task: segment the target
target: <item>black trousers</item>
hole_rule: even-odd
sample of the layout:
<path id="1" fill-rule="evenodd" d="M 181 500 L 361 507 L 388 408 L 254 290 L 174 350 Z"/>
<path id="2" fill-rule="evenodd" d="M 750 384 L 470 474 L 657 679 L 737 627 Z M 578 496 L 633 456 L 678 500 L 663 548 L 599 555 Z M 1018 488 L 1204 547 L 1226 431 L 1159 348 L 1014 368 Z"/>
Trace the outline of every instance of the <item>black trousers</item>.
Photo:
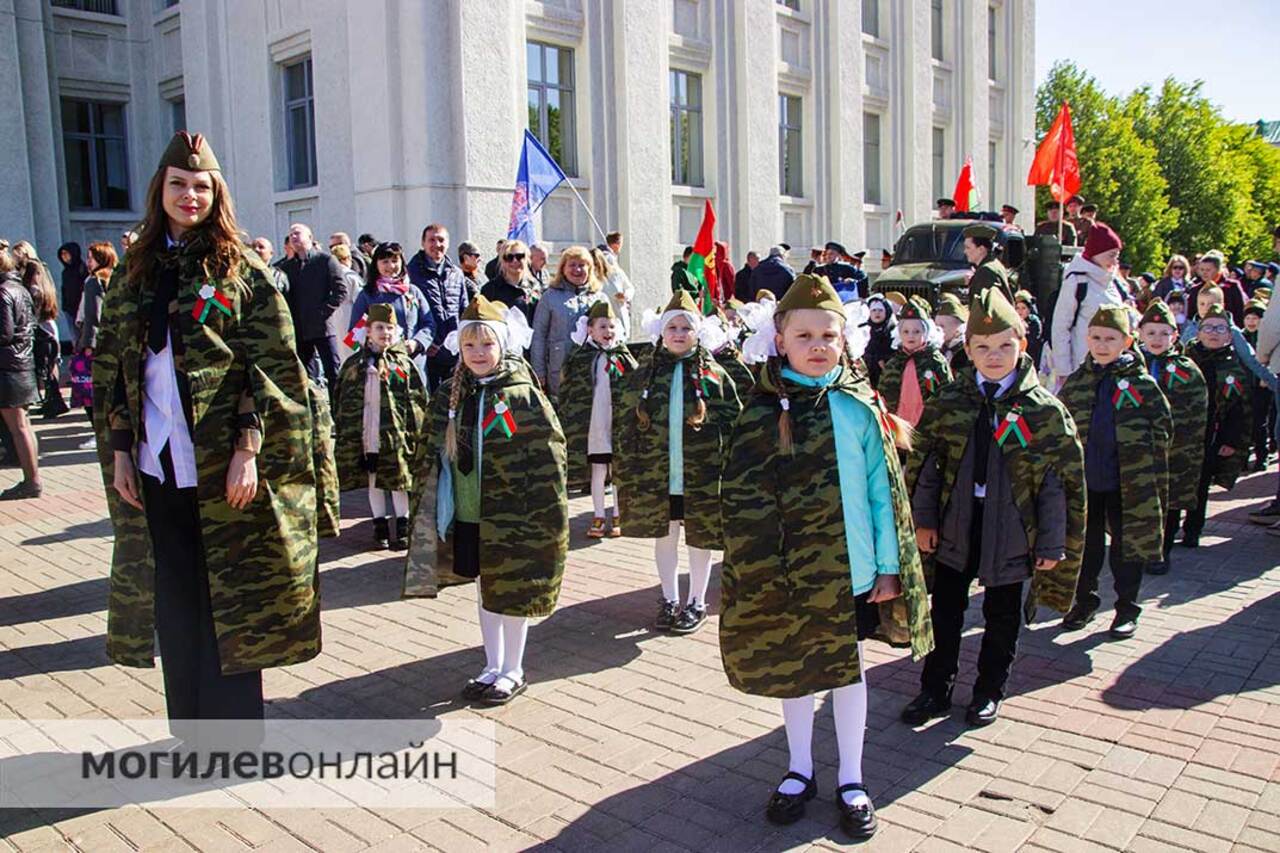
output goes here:
<path id="1" fill-rule="evenodd" d="M 434 357 L 428 357 L 426 364 L 429 391 L 433 393 L 443 382 L 451 377 L 458 359 L 442 348 Z"/>
<path id="2" fill-rule="evenodd" d="M 146 474 L 140 476 L 155 559 L 155 613 L 170 730 L 175 736 L 191 741 L 195 735 L 194 720 L 262 720 L 264 708 L 261 671 L 255 671 L 230 675 L 222 675 L 211 606 L 207 568 L 205 564 L 195 488 L 176 488 L 167 447 L 161 456 L 166 478 L 164 484 Z"/>
<path id="3" fill-rule="evenodd" d="M 1251 442 L 1255 459 L 1266 463 L 1271 434 L 1274 429 L 1274 425 L 1271 421 L 1274 411 L 1274 393 L 1268 389 L 1256 388 L 1252 390 L 1251 402 L 1252 406 L 1252 433 Z"/>
<path id="4" fill-rule="evenodd" d="M 1178 510 L 1171 510 L 1166 513 L 1163 537 L 1163 544 L 1162 548 L 1164 560 L 1168 562 L 1174 542 L 1173 541 L 1180 526 L 1182 511 Z"/>
<path id="5" fill-rule="evenodd" d="M 936 648 L 926 657 L 921 679 L 922 688 L 938 697 L 950 697 L 956 680 L 965 614 L 969 604 L 969 585 L 977 576 L 981 553 L 982 514 L 980 501 L 976 501 L 971 527 L 968 565 L 964 571 L 940 564 L 936 566 L 931 611 Z M 1016 652 L 1021 625 L 1021 607 L 1023 583 L 1019 582 L 984 587 L 983 610 L 984 626 L 973 693 L 975 698 L 1002 700 Z"/>
<path id="6" fill-rule="evenodd" d="M 1212 477 L 1217 463 L 1219 447 L 1215 445 L 1211 445 L 1205 449 L 1205 459 L 1201 469 L 1196 495 L 1197 499 L 1197 504 L 1195 508 L 1188 511 L 1183 529 L 1184 535 L 1184 541 L 1198 542 L 1206 521 L 1208 496 L 1212 482 Z M 1238 448 L 1237 452 L 1242 453 L 1247 451 Z"/>
<path id="7" fill-rule="evenodd" d="M 331 397 L 334 392 L 338 370 L 340 366 L 337 339 L 334 335 L 297 342 L 297 355 L 312 378 L 318 380 L 323 379 Z"/>
<path id="8" fill-rule="evenodd" d="M 1083 557 L 1076 593 L 1076 605 L 1096 612 L 1102 602 L 1097 592 L 1105 553 L 1108 558 L 1117 599 L 1115 609 L 1118 616 L 1137 617 L 1142 610 L 1136 603 L 1141 583 L 1143 566 L 1139 563 L 1126 562 L 1122 558 L 1123 547 L 1122 502 L 1120 491 L 1098 492 L 1090 490 L 1087 496 L 1088 506 Z M 1109 528 L 1111 533 L 1110 550 L 1106 545 L 1106 534 Z"/>

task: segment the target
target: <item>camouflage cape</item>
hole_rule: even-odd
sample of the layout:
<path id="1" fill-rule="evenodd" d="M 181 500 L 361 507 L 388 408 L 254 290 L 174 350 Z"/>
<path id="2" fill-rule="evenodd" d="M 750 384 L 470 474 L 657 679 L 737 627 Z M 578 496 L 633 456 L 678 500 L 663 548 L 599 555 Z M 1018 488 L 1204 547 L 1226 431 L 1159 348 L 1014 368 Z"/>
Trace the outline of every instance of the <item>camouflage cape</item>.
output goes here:
<path id="1" fill-rule="evenodd" d="M 1025 448 L 1013 434 L 991 449 L 1002 451 L 1011 482 L 1013 499 L 1021 517 L 1029 549 L 1034 554 L 1038 532 L 1038 493 L 1050 471 L 1062 484 L 1066 499 L 1066 557 L 1051 571 L 1033 571 L 1023 614 L 1030 622 L 1039 604 L 1065 614 L 1072 605 L 1083 551 L 1086 499 L 1082 450 L 1074 422 L 1064 406 L 1039 383 L 1036 368 L 1026 353 L 1019 358 L 1017 378 L 1007 394 L 992 401 L 998 423 L 1003 424 L 1015 408 L 1026 424 L 1029 440 Z M 966 368 L 930 402 L 914 432 L 913 443 L 905 474 L 909 491 L 914 492 L 926 458 L 934 454 L 942 477 L 941 507 L 946 507 L 952 496 L 960 466 L 971 437 L 982 399 L 974 367 Z"/>
<path id="2" fill-rule="evenodd" d="M 914 361 L 922 399 L 928 404 L 931 397 L 952 380 L 952 372 L 945 357 L 938 348 L 930 344 L 912 354 L 908 355 L 899 348 L 886 360 L 880 373 L 877 388 L 890 412 L 896 413 L 900 402 L 901 387 L 904 372 L 908 359 Z M 931 378 L 935 387 L 930 391 L 928 385 Z M 926 376 L 931 372 L 933 377 Z"/>
<path id="3" fill-rule="evenodd" d="M 623 372 L 621 377 L 610 377 L 610 392 L 614 412 L 620 407 L 625 383 L 638 367 L 638 363 L 624 343 L 608 351 L 600 349 L 589 340 L 570 352 L 562 366 L 557 411 L 565 435 L 568 457 L 568 488 L 579 489 L 589 486 L 590 472 L 587 462 L 589 429 L 594 397 L 597 357 L 604 355 L 620 358 Z"/>
<path id="4" fill-rule="evenodd" d="M 745 397 L 754 385 L 756 380 L 755 376 L 742 360 L 740 349 L 731 342 L 712 355 L 717 364 L 721 366 L 733 381 L 740 399 Z"/>
<path id="5" fill-rule="evenodd" d="M 457 410 L 458 447 L 464 448 L 473 443 L 482 404 L 485 416 L 493 413 L 495 397 L 502 394 L 516 427 L 510 437 L 496 424 L 484 438 L 480 461 L 480 596 L 484 609 L 504 615 L 536 617 L 551 615 L 557 602 L 569 540 L 565 442 L 557 417 L 523 358 L 507 356 L 492 380 L 482 385 L 465 368 L 437 389 L 427 412 L 427 430 L 420 441 L 411 515 L 413 520 L 403 588 L 404 597 L 435 597 L 441 587 L 472 581 L 453 572 L 452 520 L 444 540 L 439 540 L 437 522 L 437 488 L 441 470 L 452 383 L 464 383 Z"/>
<path id="6" fill-rule="evenodd" d="M 312 416 L 313 461 L 316 474 L 317 533 L 319 538 L 336 538 L 340 531 L 340 487 L 335 457 L 334 426 L 326 390 L 313 379 L 308 379 L 308 394 Z"/>
<path id="7" fill-rule="evenodd" d="M 1188 357 L 1199 367 L 1207 382 L 1209 365 L 1213 367 L 1216 374 L 1215 387 L 1206 389 L 1206 393 L 1215 395 L 1216 409 L 1214 420 L 1207 424 L 1207 438 L 1216 438 L 1215 446 L 1232 446 L 1237 452 L 1232 456 L 1212 459 L 1212 482 L 1225 489 L 1231 489 L 1246 466 L 1252 427 L 1251 390 L 1257 382 L 1243 366 L 1230 345 L 1217 350 L 1209 350 L 1196 341 L 1187 348 Z"/>
<path id="8" fill-rule="evenodd" d="M 1157 383 L 1169 404 L 1173 420 L 1173 435 L 1169 451 L 1169 483 L 1167 511 L 1188 511 L 1196 507 L 1198 483 L 1204 456 L 1204 439 L 1208 409 L 1205 380 L 1199 368 L 1182 350 L 1176 342 L 1172 349 L 1158 357 L 1142 351 L 1149 370 L 1154 359 L 1160 361 L 1162 365 Z"/>
<path id="9" fill-rule="evenodd" d="M 1119 455 L 1123 536 L 1122 559 L 1127 562 L 1152 563 L 1163 560 L 1163 528 L 1168 499 L 1168 451 L 1172 434 L 1173 421 L 1168 403 L 1147 371 L 1141 357 L 1130 351 L 1127 363 L 1117 362 L 1112 374 L 1116 382 L 1126 381 L 1140 405 L 1134 406 L 1123 398 L 1115 413 L 1116 439 Z M 1075 421 L 1081 444 L 1086 447 L 1098 385 L 1105 373 L 1095 370 L 1092 355 L 1088 355 L 1082 365 L 1068 377 L 1058 396 Z"/>
<path id="10" fill-rule="evenodd" d="M 170 333 L 185 343 L 185 354 L 175 357 L 175 367 L 190 387 L 201 540 L 208 573 L 210 601 L 222 673 L 229 674 L 303 662 L 320 652 L 319 598 L 317 588 L 317 476 L 314 463 L 312 410 L 306 374 L 296 355 L 293 326 L 287 305 L 267 274 L 265 265 L 247 248 L 235 277 L 211 281 L 203 271 L 204 241 L 196 234 L 182 246 L 160 254 L 158 268 L 178 269 L 177 311 L 171 312 Z M 108 654 L 116 664 L 146 667 L 154 665 L 154 560 L 146 515 L 121 500 L 113 488 L 114 458 L 109 439 L 113 430 L 131 431 L 135 449 L 142 439 L 142 388 L 144 352 L 155 284 L 131 281 L 122 263 L 103 302 L 101 334 L 93 365 L 95 426 L 110 515 L 115 532 L 108 602 Z M 245 510 L 232 510 L 225 498 L 226 472 L 237 436 L 236 419 L 249 405 L 261 420 L 262 444 L 256 460 L 259 485 L 256 497 Z M 227 312 L 211 309 L 202 323 L 193 313 L 199 289 L 207 282 L 226 300 Z"/>
<path id="11" fill-rule="evenodd" d="M 376 488 L 393 491 L 409 491 L 413 485 L 413 468 L 418 437 L 425 420 L 427 393 L 420 374 L 413 362 L 404 343 L 397 343 L 386 349 L 378 359 L 387 369 L 387 376 L 381 380 L 379 446 L 375 475 Z M 363 413 L 368 352 L 363 347 L 344 362 L 339 372 L 334 398 L 337 426 L 336 462 L 342 490 L 361 489 L 368 487 L 368 473 L 360 464 L 364 455 L 363 430 Z"/>
<path id="12" fill-rule="evenodd" d="M 614 478 L 624 537 L 659 538 L 669 533 L 668 440 L 668 403 L 676 357 L 659 345 L 626 384 L 621 405 L 614 408 Z M 706 370 L 706 421 L 699 429 L 685 424 L 683 433 L 685 537 L 690 546 L 714 550 L 723 548 L 720 515 L 720 473 L 725 445 L 741 407 L 733 381 L 700 344 L 684 359 L 683 408 L 686 420 L 696 412 L 695 373 Z M 635 409 L 643 403 L 650 415 L 649 429 L 641 428 Z M 642 400 L 647 387 L 648 397 Z"/>
<path id="13" fill-rule="evenodd" d="M 983 291 L 993 286 L 999 287 L 1011 304 L 1015 303 L 1015 292 L 1009 280 L 1009 271 L 998 258 L 989 258 L 975 269 L 968 281 L 968 295 L 971 303 Z"/>
<path id="14" fill-rule="evenodd" d="M 880 605 L 880 638 L 895 645 L 909 645 L 917 660 L 932 650 L 933 640 L 926 587 L 915 539 L 908 498 L 892 437 L 887 433 L 866 374 L 847 369 L 829 388 L 802 386 L 784 378 L 792 426 L 794 455 L 784 455 L 778 448 L 779 403 L 773 369 L 765 370 L 735 427 L 726 456 L 722 493 L 725 541 L 719 638 L 723 665 L 731 685 L 746 693 L 783 698 L 799 697 L 861 680 L 856 612 L 828 393 L 837 389 L 877 412 L 894 505 L 903 595 Z"/>

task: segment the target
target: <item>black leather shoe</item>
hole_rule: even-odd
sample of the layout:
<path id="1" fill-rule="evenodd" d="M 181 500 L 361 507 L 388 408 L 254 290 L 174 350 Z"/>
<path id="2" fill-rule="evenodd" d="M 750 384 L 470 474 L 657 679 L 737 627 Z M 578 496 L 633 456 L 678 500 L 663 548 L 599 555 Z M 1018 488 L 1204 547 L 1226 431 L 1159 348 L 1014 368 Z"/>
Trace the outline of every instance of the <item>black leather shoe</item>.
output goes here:
<path id="1" fill-rule="evenodd" d="M 1186 548 L 1194 549 L 1199 547 L 1199 535 L 1191 536 L 1184 534 L 1183 538 L 1176 544 Z"/>
<path id="2" fill-rule="evenodd" d="M 1085 627 L 1093 620 L 1096 611 L 1077 605 L 1070 610 L 1063 619 L 1061 623 L 1062 630 L 1071 631 L 1079 630 Z"/>
<path id="3" fill-rule="evenodd" d="M 860 783 L 849 783 L 838 788 L 836 794 L 836 802 L 840 815 L 840 824 L 843 832 L 856 839 L 868 839 L 874 835 L 878 827 L 874 806 L 869 801 L 864 804 L 850 805 L 845 802 L 843 794 L 850 791 L 859 791 L 866 792 L 866 788 Z"/>
<path id="4" fill-rule="evenodd" d="M 402 551 L 407 551 L 409 546 L 408 538 L 409 534 L 409 521 L 408 517 L 399 517 L 395 519 L 395 534 L 390 544 L 391 550 Z"/>
<path id="5" fill-rule="evenodd" d="M 390 547 L 390 537 L 388 520 L 386 517 L 374 518 L 374 539 L 375 549 L 386 549 Z"/>
<path id="6" fill-rule="evenodd" d="M 1110 628 L 1110 636 L 1114 639 L 1123 640 L 1132 638 L 1136 632 L 1137 622 L 1137 616 L 1123 616 L 1117 615 L 1114 619 Z"/>
<path id="7" fill-rule="evenodd" d="M 1168 559 L 1149 564 L 1146 569 L 1146 574 L 1158 576 L 1168 574 L 1170 567 Z"/>
<path id="8" fill-rule="evenodd" d="M 1270 525 L 1280 520 L 1280 500 L 1272 500 L 1270 503 L 1258 510 L 1249 513 L 1248 517 L 1251 522 L 1258 524 Z"/>
<path id="9" fill-rule="evenodd" d="M 660 605 L 658 613 L 654 623 L 655 630 L 662 631 L 670 631 L 674 625 L 679 612 L 679 608 L 676 602 L 660 599 Z"/>
<path id="10" fill-rule="evenodd" d="M 807 802 L 815 797 L 817 792 L 816 777 L 807 778 L 797 772 L 791 771 L 784 776 L 782 782 L 792 779 L 806 785 L 800 794 L 785 794 L 775 790 L 769 801 L 766 811 L 766 818 L 774 824 L 785 825 L 794 823 L 804 816 Z"/>
<path id="11" fill-rule="evenodd" d="M 924 690 L 903 709 L 900 716 L 903 722 L 913 727 L 922 725 L 932 719 L 948 716 L 951 708 L 951 701 L 949 697 L 940 698 L 928 690 Z"/>
<path id="12" fill-rule="evenodd" d="M 998 718 L 1000 700 L 981 697 L 974 697 L 966 712 L 966 721 L 970 726 L 983 727 L 994 723 Z"/>
<path id="13" fill-rule="evenodd" d="M 672 633 L 681 634 L 688 634 L 697 631 L 705 622 L 707 618 L 707 608 L 688 604 L 679 614 L 671 628 Z"/>

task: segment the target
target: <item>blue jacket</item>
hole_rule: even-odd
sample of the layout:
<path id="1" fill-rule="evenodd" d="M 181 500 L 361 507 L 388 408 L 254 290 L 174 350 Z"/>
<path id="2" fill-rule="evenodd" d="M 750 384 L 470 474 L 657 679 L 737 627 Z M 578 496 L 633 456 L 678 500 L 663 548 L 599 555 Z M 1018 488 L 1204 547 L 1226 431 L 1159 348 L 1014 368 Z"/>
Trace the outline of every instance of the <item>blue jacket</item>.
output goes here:
<path id="1" fill-rule="evenodd" d="M 780 302 L 796 276 L 794 270 L 783 262 L 782 258 L 777 256 L 770 256 L 760 261 L 752 272 L 750 279 L 750 295 L 737 297 L 745 301 L 754 300 L 761 289 L 771 290 Z"/>
<path id="2" fill-rule="evenodd" d="M 348 331 L 365 315 L 370 305 L 379 304 L 391 304 L 405 340 L 415 342 L 421 346 L 412 349 L 415 362 L 424 361 L 426 351 L 436 339 L 436 328 L 433 317 L 427 309 L 420 291 L 411 285 L 405 294 L 371 291 L 366 287 L 357 292 L 352 308 Z"/>
<path id="3" fill-rule="evenodd" d="M 461 270 L 446 256 L 437 268 L 433 270 L 424 252 L 420 251 L 408 261 L 407 270 L 410 280 L 422 293 L 433 324 L 435 339 L 442 342 L 447 335 L 456 329 L 461 315 L 470 302 L 470 290 L 468 282 Z M 452 363 L 455 358 L 443 348 L 434 358 Z"/>

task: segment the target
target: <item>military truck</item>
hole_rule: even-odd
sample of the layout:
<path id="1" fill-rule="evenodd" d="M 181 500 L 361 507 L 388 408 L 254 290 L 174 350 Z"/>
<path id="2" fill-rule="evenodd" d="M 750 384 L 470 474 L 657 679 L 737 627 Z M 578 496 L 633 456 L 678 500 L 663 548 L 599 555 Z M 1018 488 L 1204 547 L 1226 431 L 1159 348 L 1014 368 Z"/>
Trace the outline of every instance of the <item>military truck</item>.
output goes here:
<path id="1" fill-rule="evenodd" d="M 878 275 L 870 287 L 873 292 L 887 293 L 897 291 L 908 297 L 918 294 L 935 306 L 942 293 L 954 293 L 964 302 L 969 302 L 968 281 L 972 270 L 963 253 L 963 229 L 977 221 L 986 221 L 997 229 L 997 243 L 1002 247 L 1000 259 L 1009 269 L 1015 289 L 1026 289 L 1035 296 L 1043 316 L 1052 310 L 1061 281 L 1063 268 L 1080 249 L 1076 247 L 1062 247 L 1055 235 L 1026 235 L 1016 227 L 1004 224 L 997 215 L 987 213 L 917 224 L 906 229 L 894 248 L 892 264 Z"/>

